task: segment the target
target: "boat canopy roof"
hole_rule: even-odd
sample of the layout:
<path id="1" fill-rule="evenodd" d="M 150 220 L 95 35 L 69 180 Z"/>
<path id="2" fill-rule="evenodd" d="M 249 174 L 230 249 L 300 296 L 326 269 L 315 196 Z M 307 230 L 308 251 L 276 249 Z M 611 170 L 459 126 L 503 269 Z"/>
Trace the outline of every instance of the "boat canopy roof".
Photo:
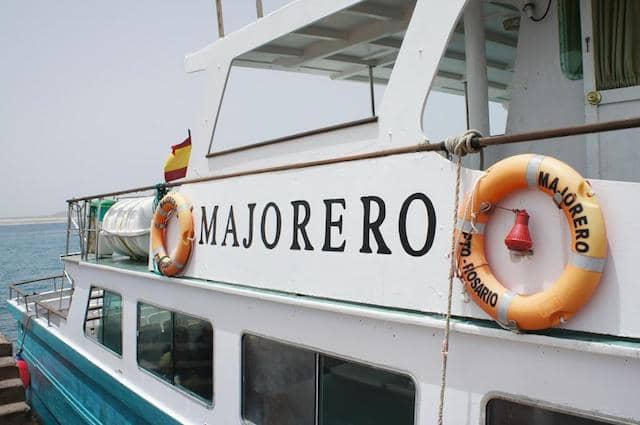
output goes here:
<path id="1" fill-rule="evenodd" d="M 239 56 L 233 61 L 236 66 L 325 75 L 332 79 L 368 82 L 371 74 L 375 83 L 386 84 L 389 80 L 415 5 L 414 0 L 377 0 L 361 2 L 326 16 L 306 26 L 301 27 Z M 493 101 L 506 102 L 510 99 L 510 85 L 515 61 L 520 13 L 517 8 L 507 2 L 484 2 L 484 14 L 489 85 L 489 96 Z M 433 86 L 435 90 L 460 94 L 464 93 L 465 71 L 464 25 L 461 17 L 452 32 L 447 48 L 443 54 Z"/>

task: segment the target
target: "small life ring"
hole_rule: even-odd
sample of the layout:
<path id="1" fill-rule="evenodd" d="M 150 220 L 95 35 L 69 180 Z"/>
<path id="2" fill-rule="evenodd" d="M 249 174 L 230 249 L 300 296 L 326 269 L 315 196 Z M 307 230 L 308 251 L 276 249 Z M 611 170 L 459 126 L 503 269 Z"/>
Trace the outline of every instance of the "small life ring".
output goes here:
<path id="1" fill-rule="evenodd" d="M 190 206 L 184 197 L 176 192 L 170 192 L 162 198 L 154 214 L 151 229 L 151 236 L 153 256 L 154 262 L 162 275 L 169 276 L 174 276 L 182 271 L 186 265 L 191 253 L 194 237 L 194 224 Z M 174 251 L 170 256 L 166 254 L 165 242 L 167 225 L 171 217 L 175 213 L 180 225 L 180 240 Z"/>
<path id="2" fill-rule="evenodd" d="M 537 330 L 551 328 L 570 319 L 591 298 L 601 279 L 607 256 L 607 243 L 604 219 L 597 199 L 588 182 L 577 172 L 566 164 L 554 158 L 531 154 L 524 154 L 511 157 L 501 161 L 489 168 L 476 184 L 476 188 L 458 214 L 456 229 L 456 255 L 458 271 L 467 291 L 478 305 L 495 320 L 504 327 L 515 330 Z M 503 286 L 494 276 L 486 259 L 484 231 L 494 206 L 509 193 L 528 188 L 536 188 L 551 196 L 558 207 L 562 209 L 568 222 L 572 237 L 571 252 L 567 266 L 557 281 L 544 291 L 529 295 L 515 294 Z"/>

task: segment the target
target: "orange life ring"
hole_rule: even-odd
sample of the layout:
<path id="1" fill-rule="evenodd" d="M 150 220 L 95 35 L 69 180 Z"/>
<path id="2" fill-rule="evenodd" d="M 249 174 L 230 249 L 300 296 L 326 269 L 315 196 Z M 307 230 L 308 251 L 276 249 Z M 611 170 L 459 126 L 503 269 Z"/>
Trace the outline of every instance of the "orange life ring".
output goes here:
<path id="1" fill-rule="evenodd" d="M 151 229 L 151 238 L 154 261 L 160 273 L 166 276 L 174 276 L 182 271 L 188 262 L 192 249 L 194 237 L 194 223 L 190 205 L 183 196 L 176 192 L 171 192 L 162 198 L 154 214 Z M 180 240 L 173 253 L 169 256 L 166 252 L 165 243 L 167 223 L 174 213 L 175 213 L 180 225 Z"/>
<path id="2" fill-rule="evenodd" d="M 491 166 L 477 183 L 474 191 L 459 213 L 456 227 L 457 253 L 457 267 L 468 293 L 481 308 L 504 327 L 523 330 L 538 330 L 553 327 L 571 318 L 591 298 L 601 279 L 607 256 L 607 243 L 604 219 L 597 199 L 589 184 L 578 172 L 559 160 L 539 155 L 527 154 L 510 157 Z M 490 218 L 492 207 L 511 192 L 527 188 L 536 188 L 551 196 L 564 213 L 572 235 L 570 259 L 560 278 L 550 287 L 543 291 L 529 295 L 515 294 L 504 287 L 494 276 L 486 259 L 484 229 Z"/>

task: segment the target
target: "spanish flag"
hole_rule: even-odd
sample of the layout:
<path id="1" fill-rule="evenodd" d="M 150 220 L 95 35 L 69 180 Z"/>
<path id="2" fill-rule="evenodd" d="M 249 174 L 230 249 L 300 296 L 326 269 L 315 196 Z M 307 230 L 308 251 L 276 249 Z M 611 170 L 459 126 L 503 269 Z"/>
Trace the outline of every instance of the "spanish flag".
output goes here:
<path id="1" fill-rule="evenodd" d="M 182 143 L 172 146 L 172 151 L 165 163 L 164 169 L 165 181 L 167 182 L 185 177 L 186 175 L 191 152 L 191 134 L 189 129 L 189 135 Z"/>

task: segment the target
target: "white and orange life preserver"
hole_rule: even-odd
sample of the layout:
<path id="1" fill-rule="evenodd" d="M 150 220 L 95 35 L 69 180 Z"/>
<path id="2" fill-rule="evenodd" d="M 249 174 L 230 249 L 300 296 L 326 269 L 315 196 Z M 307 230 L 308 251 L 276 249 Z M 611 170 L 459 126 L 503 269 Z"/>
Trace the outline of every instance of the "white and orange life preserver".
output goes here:
<path id="1" fill-rule="evenodd" d="M 194 223 L 190 205 L 183 196 L 176 192 L 170 192 L 162 198 L 154 214 L 151 229 L 151 238 L 153 254 L 153 258 L 159 272 L 166 276 L 174 276 L 182 271 L 188 262 L 192 249 L 194 237 Z M 165 245 L 167 223 L 173 214 L 176 214 L 180 228 L 180 239 L 176 247 L 169 257 L 166 251 Z"/>
<path id="2" fill-rule="evenodd" d="M 512 156 L 491 166 L 477 183 L 474 192 L 459 212 L 456 229 L 457 252 L 457 267 L 468 293 L 481 308 L 504 327 L 523 330 L 538 330 L 553 327 L 571 318 L 591 298 L 601 279 L 607 256 L 607 243 L 604 219 L 597 199 L 588 182 L 577 172 L 566 164 L 556 159 L 534 154 Z M 551 196 L 564 213 L 572 235 L 572 242 L 569 262 L 559 279 L 550 287 L 543 291 L 529 295 L 521 295 L 513 293 L 504 287 L 493 274 L 485 256 L 485 242 L 484 229 L 490 218 L 493 206 L 510 193 L 527 188 L 536 188 Z"/>

